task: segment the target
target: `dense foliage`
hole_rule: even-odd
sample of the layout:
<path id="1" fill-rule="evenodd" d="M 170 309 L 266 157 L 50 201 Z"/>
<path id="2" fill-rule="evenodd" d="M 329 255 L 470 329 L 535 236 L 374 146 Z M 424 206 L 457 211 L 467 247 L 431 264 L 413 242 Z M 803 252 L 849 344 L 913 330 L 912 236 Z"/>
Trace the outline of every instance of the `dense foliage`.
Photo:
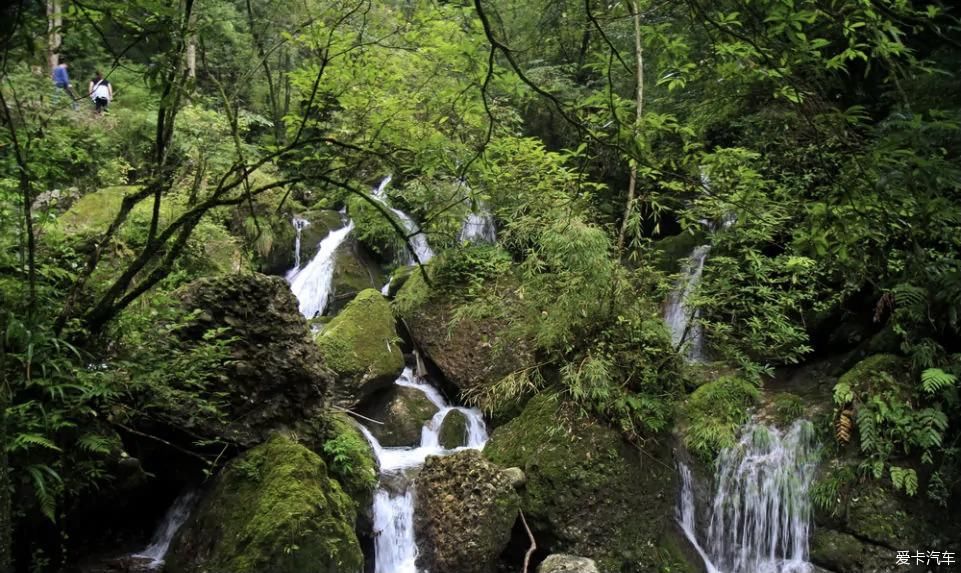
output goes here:
<path id="1" fill-rule="evenodd" d="M 706 458 L 730 443 L 774 368 L 855 347 L 899 354 L 897 371 L 840 380 L 833 393 L 838 450 L 855 443 L 856 468 L 839 467 L 817 494 L 828 505 L 856 479 L 878 479 L 947 504 L 961 487 L 959 379 L 961 372 L 961 23 L 947 2 L 780 0 L 574 2 L 569 0 L 430 2 L 212 0 L 52 1 L 3 7 L 0 120 L 0 573 L 19 569 L 52 570 L 67 563 L 66 517 L 79 500 L 116 479 L 110 463 L 133 435 L 156 440 L 171 407 L 214 420 L 224 415 L 218 367 L 228 359 L 229 331 L 210 331 L 199 344 L 186 344 L 177 333 L 191 319 L 177 309 L 172 292 L 196 277 L 268 267 L 269 256 L 292 239 L 289 216 L 315 209 L 347 208 L 362 244 L 393 271 L 412 235 L 369 190 L 389 174 L 388 198 L 416 220 L 439 256 L 408 280 L 456 299 L 455 320 L 495 319 L 503 325 L 496 351 L 529 348 L 536 362 L 466 397 L 492 410 L 540 392 L 555 392 L 635 440 L 656 439 L 681 419 L 689 448 Z M 686 394 L 704 374 L 684 362 L 660 319 L 660 303 L 679 278 L 659 264 L 664 242 L 680 234 L 711 245 L 701 285 L 690 297 L 712 361 L 733 372 Z M 323 443 L 333 472 L 369 485 L 357 436 L 343 432 Z M 457 236 L 465 215 L 487 208 L 499 226 L 496 245 L 466 245 Z M 196 435 L 185 449 L 211 473 L 223 464 L 228 438 Z M 85 88 L 97 68 L 112 82 L 116 96 L 105 115 L 93 115 Z M 75 85 L 72 95 L 50 85 L 49 66 L 66 59 Z"/>

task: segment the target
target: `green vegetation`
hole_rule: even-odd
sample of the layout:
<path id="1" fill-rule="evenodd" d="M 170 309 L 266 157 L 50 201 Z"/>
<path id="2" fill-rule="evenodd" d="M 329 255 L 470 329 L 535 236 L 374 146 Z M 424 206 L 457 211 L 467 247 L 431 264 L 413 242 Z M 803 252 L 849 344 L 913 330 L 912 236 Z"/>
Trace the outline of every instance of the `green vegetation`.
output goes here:
<path id="1" fill-rule="evenodd" d="M 690 451 L 706 461 L 711 461 L 721 449 L 734 445 L 740 428 L 750 417 L 749 409 L 756 404 L 760 394 L 758 387 L 749 381 L 733 376 L 724 376 L 714 381 L 703 384 L 692 393 L 682 408 L 685 420 L 682 430 L 685 444 Z"/>
<path id="2" fill-rule="evenodd" d="M 961 474 L 961 135 L 959 11 L 948 2 L 724 0 L 589 2 L 282 0 L 48 2 L 5 8 L 0 88 L 0 573 L 64 570 L 89 549 L 77 534 L 91 529 L 88 508 L 110 503 L 127 457 L 142 456 L 149 485 L 210 478 L 272 431 L 327 417 L 330 397 L 351 406 L 394 378 L 403 366 L 401 332 L 407 331 L 465 399 L 509 426 L 530 400 L 534 414 L 554 395 L 560 410 L 638 446 L 657 442 L 676 427 L 703 461 L 731 443 L 775 370 L 841 354 L 850 370 L 817 405 L 783 395 L 773 398 L 773 416 L 783 422 L 833 403 L 820 432 L 836 436 L 814 499 L 832 513 L 866 486 L 884 484 L 914 502 L 956 506 Z M 361 291 L 305 348 L 308 331 L 281 279 L 250 278 L 254 269 L 278 275 L 291 266 L 292 216 L 313 215 L 315 233 L 340 220 L 341 208 L 356 224 L 354 236 L 377 270 L 338 258 L 341 302 Z M 664 326 L 662 303 L 680 279 L 681 261 L 696 245 L 711 245 L 701 279 L 687 300 L 711 364 L 686 366 Z M 337 431 L 312 445 L 353 497 L 367 494 L 370 468 L 353 433 Z M 243 308 L 224 317 L 184 311 L 181 286 L 223 278 Z M 369 191 L 388 174 L 387 201 L 413 218 L 437 255 L 429 264 L 412 269 L 394 269 L 412 236 Z M 457 238 L 466 215 L 488 211 L 498 230 L 494 245 L 468 244 Z M 115 102 L 95 116 L 85 90 L 97 68 L 114 84 Z M 78 107 L 51 84 L 51 67 L 68 60 Z M 383 271 L 404 283 L 391 304 L 373 289 Z M 581 469 L 590 482 L 594 465 L 620 475 L 605 450 Z M 250 284 L 273 285 L 272 294 L 251 302 Z M 559 421 L 544 418 L 544 431 L 565 432 Z M 305 232 L 306 251 L 320 240 Z"/>

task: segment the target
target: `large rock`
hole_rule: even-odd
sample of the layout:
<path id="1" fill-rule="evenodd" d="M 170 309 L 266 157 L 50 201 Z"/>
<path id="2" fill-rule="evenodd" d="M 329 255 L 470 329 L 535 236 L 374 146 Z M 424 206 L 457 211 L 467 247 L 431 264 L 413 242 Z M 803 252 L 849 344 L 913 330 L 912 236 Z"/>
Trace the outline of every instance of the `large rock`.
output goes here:
<path id="1" fill-rule="evenodd" d="M 428 457 L 417 478 L 417 510 L 415 514 L 415 524 L 419 550 L 418 566 L 431 571 L 450 573 L 488 573 L 494 570 L 497 558 L 508 544 L 518 508 L 518 497 L 511 485 L 508 477 L 475 450 L 465 450 L 452 455 Z"/>
<path id="2" fill-rule="evenodd" d="M 337 374 L 337 382 L 334 388 L 335 399 L 344 406 L 352 407 L 378 390 L 391 384 L 403 370 L 404 360 L 399 347 L 394 318 L 387 300 L 376 290 L 368 289 L 358 294 L 326 327 L 317 338 L 317 343 L 325 362 Z"/>
<path id="3" fill-rule="evenodd" d="M 468 429 L 468 420 L 465 414 L 459 410 L 451 410 L 445 415 L 440 427 L 438 437 L 439 445 L 446 449 L 452 449 L 466 445 L 466 441 Z"/>
<path id="4" fill-rule="evenodd" d="M 185 310 L 198 312 L 179 333 L 187 344 L 196 344 L 212 329 L 226 329 L 224 336 L 229 337 L 229 360 L 224 363 L 220 372 L 223 387 L 215 389 L 223 392 L 227 407 L 225 428 L 194 412 L 169 412 L 173 420 L 188 429 L 201 429 L 206 436 L 215 433 L 245 445 L 258 442 L 274 427 L 311 416 L 323 405 L 326 393 L 333 383 L 333 374 L 324 367 L 322 355 L 310 338 L 305 319 L 299 313 L 296 299 L 282 279 L 254 273 L 201 279 L 189 284 L 178 293 Z"/>
<path id="5" fill-rule="evenodd" d="M 277 435 L 233 461 L 221 473 L 172 543 L 165 567 L 167 573 L 343 573 L 359 572 L 363 565 L 363 556 L 354 529 L 356 505 L 328 474 L 326 465 L 319 456 L 286 436 Z"/>
<path id="6" fill-rule="evenodd" d="M 624 441 L 618 433 L 595 420 L 577 414 L 558 403 L 559 398 L 542 394 L 532 398 L 520 416 L 495 430 L 484 451 L 487 457 L 503 467 L 520 466 L 527 479 L 522 495 L 522 508 L 540 548 L 553 552 L 573 553 L 596 560 L 602 571 L 657 570 L 664 560 L 657 546 L 663 533 L 672 524 L 676 494 L 675 474 L 669 454 L 662 450 L 642 452 Z"/>
<path id="7" fill-rule="evenodd" d="M 370 401 L 361 408 L 362 415 L 383 423 L 381 424 L 372 423 L 368 425 L 369 430 L 383 447 L 406 447 L 419 445 L 423 427 L 439 409 L 420 391 L 410 387 L 395 385 L 373 397 Z"/>
<path id="8" fill-rule="evenodd" d="M 449 294 L 433 292 L 426 285 L 421 272 L 414 270 L 397 294 L 395 309 L 403 320 L 414 342 L 441 371 L 446 380 L 463 390 L 488 385 L 499 380 L 504 376 L 533 363 L 532 353 L 526 347 L 496 348 L 495 342 L 507 325 L 500 319 L 463 318 L 453 321 L 456 302 Z M 506 291 L 502 299 L 504 305 L 509 305 L 512 299 Z"/>
<path id="9" fill-rule="evenodd" d="M 378 265 L 372 260 L 362 245 L 352 238 L 348 238 L 338 249 L 335 254 L 335 262 L 329 313 L 333 314 L 339 311 L 363 290 L 373 288 L 379 290 L 386 280 Z"/>
<path id="10" fill-rule="evenodd" d="M 537 568 L 537 573 L 598 573 L 597 564 L 591 559 L 565 554 L 554 554 L 547 557 Z"/>

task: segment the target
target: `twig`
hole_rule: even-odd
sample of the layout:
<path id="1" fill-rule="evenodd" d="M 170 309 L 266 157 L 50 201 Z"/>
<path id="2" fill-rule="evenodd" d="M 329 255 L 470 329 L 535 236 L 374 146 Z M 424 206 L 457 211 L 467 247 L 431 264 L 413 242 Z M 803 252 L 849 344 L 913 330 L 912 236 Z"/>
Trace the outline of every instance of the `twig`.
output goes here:
<path id="1" fill-rule="evenodd" d="M 522 523 L 528 535 L 531 544 L 525 555 L 522 573 L 527 573 L 530 559 L 534 551 L 538 548 L 534 537 L 526 521 L 523 511 L 521 509 L 519 512 Z"/>
<path id="2" fill-rule="evenodd" d="M 204 456 L 195 452 L 193 452 L 159 437 L 136 430 L 119 422 L 112 422 L 112 424 L 132 434 L 151 439 L 174 449 L 182 453 L 199 459 L 206 464 L 210 464 L 210 461 Z"/>
<path id="3" fill-rule="evenodd" d="M 373 423 L 383 425 L 384 422 L 369 418 L 351 410 L 346 408 L 341 407 L 334 405 L 330 406 L 335 409 L 351 415 Z"/>

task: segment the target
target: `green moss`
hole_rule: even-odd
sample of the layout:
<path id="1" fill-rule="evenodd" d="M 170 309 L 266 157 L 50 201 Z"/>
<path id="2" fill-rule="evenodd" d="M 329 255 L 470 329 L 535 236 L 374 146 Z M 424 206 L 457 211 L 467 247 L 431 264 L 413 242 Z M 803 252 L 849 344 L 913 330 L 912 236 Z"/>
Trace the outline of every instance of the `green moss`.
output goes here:
<path id="1" fill-rule="evenodd" d="M 658 264 L 658 268 L 669 274 L 680 272 L 683 261 L 688 258 L 695 247 L 704 243 L 706 238 L 700 233 L 694 233 L 682 232 L 681 234 L 665 237 L 655 242 L 655 247 L 659 253 Z"/>
<path id="2" fill-rule="evenodd" d="M 404 364 L 402 354 L 398 346 L 394 320 L 388 303 L 380 293 L 372 288 L 359 293 L 327 326 L 316 339 L 326 364 L 338 375 L 338 392 L 341 398 L 356 401 L 374 389 L 366 387 L 389 384 L 402 371 Z"/>
<path id="3" fill-rule="evenodd" d="M 885 389 L 895 389 L 907 374 L 907 364 L 903 358 L 890 354 L 876 354 L 863 359 L 839 378 L 838 384 L 845 384 L 852 389 L 872 387 L 876 392 Z"/>
<path id="4" fill-rule="evenodd" d="M 369 429 L 381 445 L 387 447 L 404 447 L 419 445 L 423 427 L 437 411 L 437 406 L 430 401 L 423 392 L 413 388 L 395 385 L 375 396 L 365 404 L 362 410 L 363 415 L 381 422 L 383 424 L 372 424 Z"/>
<path id="5" fill-rule="evenodd" d="M 356 426 L 346 414 L 337 412 L 328 414 L 325 420 L 325 438 L 321 447 L 323 456 L 327 463 L 331 473 L 339 482 L 350 497 L 357 502 L 358 507 L 367 507 L 377 483 L 377 463 L 370 445 Z"/>
<path id="6" fill-rule="evenodd" d="M 596 559 L 604 570 L 618 571 L 625 567 L 652 568 L 660 561 L 656 549 L 657 539 L 672 517 L 674 474 L 667 455 L 664 451 L 647 451 L 642 455 L 616 432 L 596 420 L 570 412 L 553 397 L 541 394 L 531 399 L 519 417 L 496 429 L 484 450 L 485 456 L 503 467 L 520 467 L 528 478 L 522 493 L 522 507 L 529 522 L 555 552 L 567 552 Z"/>
<path id="7" fill-rule="evenodd" d="M 787 425 L 804 415 L 805 408 L 803 400 L 797 395 L 787 392 L 780 392 L 773 397 L 772 404 L 774 416 L 777 423 L 781 425 Z"/>
<path id="8" fill-rule="evenodd" d="M 757 403 L 760 393 L 759 389 L 752 383 L 733 376 L 723 376 L 716 380 L 702 385 L 693 392 L 682 407 L 682 413 L 685 420 L 681 428 L 681 432 L 686 446 L 691 452 L 705 461 L 711 461 L 720 450 L 735 443 L 738 430 L 749 418 L 748 410 Z"/>
<path id="9" fill-rule="evenodd" d="M 467 427 L 467 418 L 460 410 L 451 410 L 444 418 L 439 433 L 439 443 L 443 448 L 451 449 L 465 445 L 466 441 Z"/>
<path id="10" fill-rule="evenodd" d="M 393 310 L 398 317 L 405 319 L 410 318 L 417 309 L 427 302 L 430 297 L 431 290 L 424 278 L 422 269 L 414 268 L 407 276 L 403 286 L 396 294 L 392 304 Z"/>
<path id="11" fill-rule="evenodd" d="M 354 531 L 354 503 L 336 481 L 328 477 L 326 465 L 319 456 L 286 436 L 276 435 L 265 443 L 245 453 L 226 468 L 177 539 L 165 569 L 174 573 L 198 573 L 202 571 L 249 573 L 268 571 L 275 573 L 299 573 L 307 570 L 328 573 L 360 571 L 364 559 Z"/>

